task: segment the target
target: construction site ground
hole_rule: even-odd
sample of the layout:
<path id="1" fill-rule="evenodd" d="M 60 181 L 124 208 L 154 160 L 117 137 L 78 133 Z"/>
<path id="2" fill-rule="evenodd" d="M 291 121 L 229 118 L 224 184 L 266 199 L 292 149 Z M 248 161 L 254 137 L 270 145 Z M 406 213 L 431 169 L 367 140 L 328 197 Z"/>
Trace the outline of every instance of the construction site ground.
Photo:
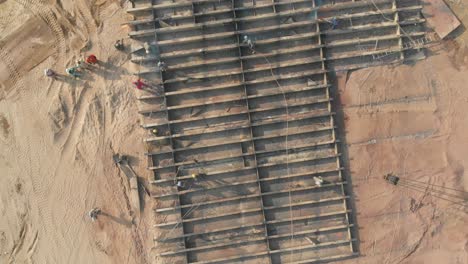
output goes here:
<path id="1" fill-rule="evenodd" d="M 129 3 L 124 1 L 0 1 L 0 193 L 0 263 L 172 263 L 157 255 L 170 249 L 156 248 L 153 238 L 163 236 L 154 226 L 162 215 L 154 210 L 171 207 L 171 203 L 152 198 L 144 191 L 144 210 L 138 218 L 131 209 L 126 179 L 112 160 L 113 153 L 125 153 L 146 189 L 151 191 L 150 180 L 154 177 L 148 166 L 145 154 L 155 150 L 146 149 L 142 139 L 151 137 L 139 126 L 155 120 L 141 120 L 141 106 L 137 99 L 142 96 L 130 82 L 136 79 L 132 74 L 139 69 L 128 54 L 114 49 L 113 42 L 121 37 L 129 47 L 131 42 L 125 37 L 133 29 L 124 25 L 130 18 L 125 11 Z M 342 163 L 349 185 L 354 228 L 355 249 L 360 255 L 339 263 L 468 263 L 468 239 L 466 202 L 450 198 L 443 200 L 431 190 L 432 186 L 439 185 L 468 192 L 468 181 L 464 171 L 468 164 L 467 128 L 468 92 L 466 88 L 468 64 L 467 33 L 461 28 L 453 34 L 454 40 L 442 41 L 426 51 L 426 59 L 396 66 L 379 66 L 337 74 L 330 72 L 332 102 L 336 115 Z M 225 141 L 234 140 L 245 142 L 242 150 L 228 155 L 244 156 L 246 164 L 273 162 L 261 154 L 279 146 L 274 141 L 262 144 L 261 138 L 248 128 L 245 138 L 227 134 Z M 44 69 L 50 67 L 63 74 L 66 65 L 72 65 L 80 53 L 96 54 L 103 63 L 88 71 L 81 80 L 52 80 L 43 76 Z M 217 181 L 252 182 L 251 189 L 259 188 L 261 193 L 281 190 L 278 181 L 257 186 L 257 178 L 261 173 L 245 174 L 243 178 L 218 177 Z M 390 172 L 422 183 L 423 189 L 397 188 L 384 182 L 381 176 Z M 318 133 L 324 137 L 291 137 L 289 144 L 311 145 L 331 140 L 330 134 Z M 447 1 L 462 22 L 468 23 L 466 4 L 461 1 Z M 254 97 L 243 101 L 260 108 L 275 109 L 275 101 Z M 201 98 L 186 96 L 173 96 L 173 104 L 196 104 Z M 90 222 L 86 212 L 97 205 L 104 213 L 97 222 Z M 327 102 L 327 95 L 313 90 L 300 93 Z M 205 260 L 231 256 L 221 251 L 211 255 L 191 256 Z M 289 203 L 291 198 L 287 195 L 264 206 L 281 206 Z M 251 199 L 242 209 L 259 209 L 259 200 Z M 197 135 L 204 145 L 222 139 Z M 263 59 L 254 60 L 250 66 L 269 68 Z M 223 198 L 226 193 L 217 189 L 211 192 L 213 199 Z M 200 198 L 194 193 L 187 197 L 185 203 L 196 203 Z M 242 224 L 238 218 L 219 228 Z M 272 92 L 273 87 L 259 86 L 257 91 Z M 330 198 L 342 189 L 330 186 Z M 243 89 L 231 88 L 232 100 Z M 202 152 L 204 159 L 220 158 L 218 153 L 213 156 Z M 333 148 L 317 155 L 336 155 Z M 264 170 L 265 176 L 275 176 L 278 171 Z M 296 97 L 292 103 L 302 106 L 301 97 Z M 272 216 L 287 218 L 290 211 Z M 193 118 L 193 113 L 181 111 L 176 112 Z M 260 151 L 251 146 L 258 138 Z M 229 111 L 243 111 L 242 106 L 234 107 Z M 234 189 L 228 192 L 234 197 L 240 194 Z M 193 245 L 203 246 L 204 241 L 193 241 Z M 262 77 L 251 71 L 252 80 Z M 233 212 L 233 208 L 225 207 L 223 213 Z M 182 149 L 198 146 L 178 145 Z M 235 62 L 226 61 L 227 65 L 235 66 Z M 300 132 L 291 127 L 289 133 Z M 277 95 L 277 102 L 281 102 L 282 95 Z M 218 114 L 214 105 L 211 114 Z M 174 92 L 182 88 L 173 85 Z M 252 217 L 266 217 L 254 213 Z M 286 253 L 284 262 L 290 260 Z"/>

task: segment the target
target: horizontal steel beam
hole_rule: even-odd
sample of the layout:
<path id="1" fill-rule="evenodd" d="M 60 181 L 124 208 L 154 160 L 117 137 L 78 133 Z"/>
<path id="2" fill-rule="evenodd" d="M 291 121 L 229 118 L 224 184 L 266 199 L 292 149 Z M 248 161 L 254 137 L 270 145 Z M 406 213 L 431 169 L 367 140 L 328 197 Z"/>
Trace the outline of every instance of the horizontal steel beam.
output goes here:
<path id="1" fill-rule="evenodd" d="M 321 127 L 310 129 L 301 130 L 295 131 L 288 131 L 288 134 L 284 133 L 275 134 L 271 135 L 259 136 L 251 138 L 253 141 L 258 141 L 267 139 L 271 139 L 288 136 L 297 135 L 316 132 L 320 132 L 330 130 L 335 128 L 335 126 L 319 126 Z M 244 125 L 246 126 L 231 127 L 227 129 L 212 131 L 213 130 L 208 131 L 204 131 L 204 133 L 191 134 L 187 135 L 172 137 L 174 139 L 181 137 L 190 136 L 194 136 L 210 134 L 220 132 L 224 132 L 232 130 L 242 129 L 246 129 L 250 127 L 249 125 Z M 156 151 L 158 152 L 153 152 L 145 153 L 145 155 L 150 156 L 164 154 L 169 153 L 167 152 Z M 175 166 L 185 165 L 190 164 L 194 164 L 190 162 L 176 162 Z M 198 160 L 197 163 L 214 161 L 216 160 Z M 231 157 L 240 157 L 245 155 L 240 155 L 238 156 L 228 156 Z M 164 139 L 167 137 L 159 137 L 157 139 Z M 218 157 L 215 159 L 218 160 L 222 158 Z M 261 153 L 260 151 L 256 153 Z M 269 152 L 268 150 L 265 152 Z M 227 143 L 230 144 L 232 143 Z M 277 150 L 272 150 L 275 151 Z M 172 166 L 174 165 L 169 165 Z"/>
<path id="2" fill-rule="evenodd" d="M 289 252 L 295 249 L 288 250 L 287 248 L 282 251 L 277 251 L 273 252 L 270 250 L 267 251 L 254 253 L 246 255 L 240 255 L 232 257 L 213 259 L 205 261 L 201 261 L 193 262 L 193 264 L 203 264 L 224 263 L 230 261 L 240 261 L 246 259 L 259 257 L 268 255 L 272 253 L 276 254 L 284 252 Z M 340 259 L 349 256 L 349 257 L 357 255 L 351 252 L 351 253 L 347 254 L 328 256 L 315 259 L 309 259 L 301 263 L 311 263 L 321 261 Z M 326 242 L 315 245 L 313 248 L 328 247 L 348 243 L 355 241 L 354 239 L 352 240 L 342 240 L 331 242 Z"/>
<path id="3" fill-rule="evenodd" d="M 228 170 L 218 171 L 214 172 L 204 175 L 204 177 L 208 177 L 218 175 L 237 172 L 242 171 L 252 170 L 256 169 L 256 166 L 250 166 L 252 167 L 247 167 L 239 168 Z M 174 183 L 174 179 L 183 180 L 190 179 L 193 177 L 189 176 L 180 176 L 180 177 L 168 179 L 164 179 L 156 180 L 151 181 L 152 184 L 158 184 L 165 183 L 169 182 Z M 337 170 L 342 170 L 342 168 L 330 170 L 320 170 L 312 172 L 311 174 L 320 173 L 331 172 Z M 270 177 L 266 178 L 260 178 L 259 181 L 266 181 L 279 179 L 279 177 Z M 301 175 L 303 174 L 291 174 L 288 176 L 294 177 L 294 175 L 302 176 Z M 287 178 L 287 176 L 280 176 L 283 178 Z"/>
<path id="4" fill-rule="evenodd" d="M 187 204 L 179 205 L 172 207 L 163 208 L 155 209 L 157 213 L 178 211 L 180 209 L 184 209 L 193 207 L 206 206 L 214 204 L 218 205 L 223 203 L 253 198 L 257 198 L 293 192 L 298 192 L 317 189 L 338 186 L 340 186 L 347 183 L 345 182 L 338 182 L 336 183 L 330 183 L 324 184 L 320 186 L 312 186 L 297 188 L 293 188 L 286 190 L 257 193 L 239 196 L 212 200 L 196 203 Z M 340 199 L 346 199 L 344 197 Z"/>
<path id="5" fill-rule="evenodd" d="M 157 170 L 170 168 L 175 167 L 197 165 L 204 166 L 201 164 L 214 162 L 218 163 L 222 161 L 228 162 L 230 160 L 238 158 L 244 158 L 257 155 L 258 156 L 263 154 L 267 154 L 290 151 L 290 156 L 294 152 L 301 151 L 299 150 L 315 147 L 330 145 L 337 143 L 339 143 L 339 140 L 329 140 L 327 141 L 316 142 L 305 144 L 295 145 L 286 149 L 286 147 L 282 147 L 268 150 L 260 151 L 253 153 L 244 153 L 237 155 L 225 157 L 217 157 L 213 159 L 203 160 L 198 160 L 195 162 L 192 161 L 188 162 L 182 162 L 174 164 L 162 166 L 154 166 L 150 168 L 153 170 Z M 303 133 L 312 133 L 318 131 L 312 131 L 310 132 L 305 132 Z M 257 157 L 258 160 L 262 157 Z M 301 132 L 297 134 L 302 134 L 303 132 Z M 276 137 L 281 137 L 280 135 Z"/>
<path id="6" fill-rule="evenodd" d="M 242 86 L 246 84 L 246 82 L 233 82 L 235 83 L 230 83 L 219 85 L 212 86 L 196 87 L 188 89 L 171 92 L 167 92 L 164 94 L 166 97 L 183 95 L 188 94 L 192 94 L 209 91 L 218 90 L 228 89 Z M 321 89 L 326 88 L 331 86 L 328 84 L 322 84 L 307 86 L 304 84 L 300 85 L 286 85 L 282 86 L 284 94 L 313 90 Z M 273 96 L 283 93 L 263 93 L 261 94 L 251 94 L 246 98 L 253 98 Z M 142 96 L 137 99 L 142 100 L 147 100 L 158 99 L 162 96 L 149 95 L 145 95 L 147 96 Z"/>
<path id="7" fill-rule="evenodd" d="M 251 183 L 264 182 L 282 180 L 290 179 L 292 178 L 309 176 L 318 175 L 326 173 L 335 172 L 341 171 L 343 169 L 333 169 L 331 170 L 322 170 L 304 173 L 299 173 L 282 176 L 275 177 L 261 178 L 257 180 L 252 180 L 240 182 L 234 182 L 229 184 L 214 186 L 210 186 L 210 190 L 213 190 L 219 188 L 232 187 L 240 185 L 253 184 Z M 204 191 L 204 189 L 189 189 L 191 190 L 180 191 L 172 193 L 164 193 L 152 196 L 155 198 L 160 198 L 173 196 L 178 195 L 183 195 L 201 191 Z M 154 184 L 154 181 L 149 182 Z"/>
<path id="8" fill-rule="evenodd" d="M 384 37 L 369 39 L 337 42 L 329 45 L 325 44 L 307 45 L 294 48 L 290 48 L 280 49 L 273 52 L 263 53 L 257 52 L 256 54 L 237 57 L 232 57 L 221 59 L 214 59 L 208 62 L 192 63 L 169 66 L 167 70 L 173 70 L 175 71 L 182 68 L 206 66 L 210 64 L 225 63 L 225 61 L 235 62 L 241 60 L 257 59 L 266 57 L 270 57 L 287 54 L 308 51 L 323 48 L 329 48 L 347 45 L 354 45 L 362 43 L 361 41 L 374 41 L 390 39 L 398 39 L 401 37 L 411 37 L 425 34 L 422 32 L 417 32 L 406 36 L 397 34 L 384 36 Z M 294 66 L 321 62 L 325 60 L 328 61 L 340 59 L 345 59 L 362 56 L 377 54 L 386 51 L 384 50 L 363 51 L 358 49 L 353 51 L 349 51 L 340 55 L 340 57 L 314 57 L 306 59 L 299 59 L 289 60 L 279 63 L 275 63 L 271 65 L 249 69 L 245 69 L 244 73 L 250 73 L 275 69 L 279 69 Z M 196 79 L 202 76 L 206 77 L 206 73 L 199 75 L 194 75 L 187 77 L 167 80 L 166 82 L 169 83 L 192 78 Z M 137 73 L 141 74 L 159 72 L 159 67 L 154 67 Z M 209 77 L 215 77 L 224 76 L 223 74 L 236 75 L 242 72 L 232 70 L 228 73 L 224 72 Z M 358 28 L 368 30 L 376 28 L 365 26 L 355 26 Z M 408 47 L 405 49 L 416 49 L 416 47 Z M 350 33 L 345 30 L 342 30 L 341 33 Z M 331 31 L 329 32 L 334 32 L 339 30 Z"/>
<path id="9" fill-rule="evenodd" d="M 247 125 L 248 120 L 244 120 L 233 122 L 228 122 L 215 125 L 210 128 L 216 128 L 211 131 L 218 132 L 222 130 L 232 130 L 239 129 L 252 126 L 253 127 L 261 126 L 266 125 L 277 123 L 289 122 L 307 119 L 325 117 L 330 116 L 335 114 L 330 112 L 326 109 L 320 109 L 314 112 L 295 114 L 291 114 L 288 116 L 293 118 L 283 117 L 287 115 L 285 114 L 278 115 L 262 119 L 254 120 Z M 179 134 L 181 135 L 176 137 L 190 136 L 198 133 L 202 133 L 211 130 L 204 127 L 190 129 L 190 131 L 194 131 L 199 129 L 202 131 L 189 134 Z M 190 150 L 190 147 L 189 147 L 172 150 L 159 151 L 159 153 L 170 153 L 179 151 Z M 157 137 L 152 137 L 144 140 L 146 142 L 151 142 L 161 140 Z M 219 145 L 233 144 L 237 142 L 244 142 L 245 139 L 239 139 L 239 141 L 225 142 Z M 193 147 L 192 149 L 204 148 L 204 145 L 199 147 Z M 205 147 L 219 146 L 215 144 L 216 145 L 206 145 Z"/>
<path id="10" fill-rule="evenodd" d="M 284 95 L 293 93 L 297 93 L 315 90 L 327 87 L 326 85 L 320 85 L 320 87 L 315 86 L 306 88 L 301 90 L 287 91 L 283 93 L 281 89 L 278 93 L 271 93 L 259 94 L 244 96 L 244 95 L 237 97 L 218 100 L 207 100 L 207 98 L 203 98 L 200 102 L 188 104 L 183 104 L 179 105 L 169 106 L 167 108 L 153 109 L 140 110 L 139 113 L 141 114 L 145 114 L 178 110 L 196 107 L 202 107 L 215 104 L 235 103 L 236 102 L 246 100 L 252 100 L 260 98 L 280 96 L 284 97 Z M 265 111 L 270 110 L 267 108 L 250 108 L 249 111 Z M 329 100 L 328 98 L 324 98 L 324 100 Z M 191 120 L 196 120 L 195 118 Z"/>
<path id="11" fill-rule="evenodd" d="M 166 242 L 180 239 L 187 238 L 188 240 L 193 239 L 193 237 L 210 235 L 218 233 L 229 232 L 236 231 L 234 230 L 253 228 L 259 226 L 263 226 L 263 222 L 259 222 L 254 224 L 231 227 L 219 229 L 210 230 L 202 232 L 190 233 L 186 233 L 182 235 L 178 236 L 163 238 L 153 238 L 154 241 L 162 242 Z M 347 225 L 342 225 L 329 227 L 317 228 L 312 229 L 303 231 L 299 231 L 291 233 L 286 233 L 268 236 L 267 238 L 272 240 L 277 239 L 282 239 L 286 237 L 288 238 L 292 236 L 290 235 L 297 236 L 301 236 L 310 234 L 314 234 L 318 232 L 328 232 L 353 227 L 353 224 L 345 224 Z"/>
<path id="12" fill-rule="evenodd" d="M 219 3 L 223 1 L 217 0 L 190 0 L 192 1 L 181 2 L 167 3 L 148 6 L 140 7 L 135 7 L 127 9 L 127 12 L 133 13 L 134 12 L 150 11 L 155 10 L 168 9 L 178 7 L 185 7 L 183 6 L 189 7 L 193 4 L 194 5 L 205 3 Z M 267 7 L 287 5 L 291 4 L 304 3 L 310 2 L 310 0 L 290 0 L 290 1 L 278 3 L 269 4 L 260 3 L 253 6 L 239 7 L 235 9 L 241 11 L 246 10 L 263 8 Z M 228 0 L 229 5 L 233 0 Z M 192 18 L 190 15 L 185 18 Z M 232 8 L 231 11 L 232 13 Z"/>
<path id="13" fill-rule="evenodd" d="M 294 163 L 309 162 L 322 160 L 326 159 L 337 158 L 341 156 L 340 152 L 339 154 L 329 155 L 325 155 L 321 157 L 308 158 L 298 159 L 289 160 L 288 163 L 290 164 Z M 210 174 L 220 174 L 224 173 L 235 172 L 243 170 L 249 170 L 256 167 L 241 167 L 243 168 L 238 168 L 231 170 L 225 170 Z M 177 180 L 189 179 L 192 177 L 190 176 L 183 176 L 181 177 L 177 177 L 170 179 L 157 180 L 156 182 L 160 183 L 161 182 L 173 182 Z M 256 166 L 257 168 L 261 168 L 277 166 L 286 164 L 287 163 L 279 162 L 273 162 L 275 163 L 271 163 L 261 164 Z M 154 170 L 151 166 L 149 169 Z"/>
<path id="14" fill-rule="evenodd" d="M 267 26 L 236 31 L 236 34 L 250 34 L 274 30 L 280 30 L 292 28 L 300 26 L 315 25 L 322 23 L 328 23 L 333 18 L 340 20 L 346 20 L 378 15 L 392 14 L 404 11 L 417 11 L 422 9 L 422 6 L 417 6 L 403 7 L 399 8 L 381 9 L 378 11 L 370 11 L 357 13 L 336 15 L 328 17 L 323 17 L 313 20 L 294 22 L 287 24 L 283 24 L 272 26 Z M 231 18 L 223 19 L 201 23 L 187 24 L 175 26 L 153 29 L 134 31 L 129 32 L 129 37 L 149 36 L 154 34 L 171 33 L 187 31 L 204 28 L 221 26 L 224 27 L 226 23 L 246 22 L 265 19 L 269 19 L 284 16 L 290 16 L 296 12 L 294 11 L 288 11 L 284 12 L 238 18 Z M 309 13 L 313 11 L 320 11 L 321 7 L 316 7 L 314 8 L 302 8 L 296 13 Z"/>
<path id="15" fill-rule="evenodd" d="M 202 69 L 206 66 L 211 65 L 221 64 L 233 62 L 240 62 L 241 60 L 256 59 L 265 57 L 269 57 L 312 50 L 317 49 L 325 45 L 305 45 L 301 46 L 292 47 L 285 49 L 279 49 L 275 52 L 269 53 L 264 53 L 244 56 L 228 57 L 206 60 L 198 62 L 186 62 L 167 66 L 166 71 L 175 71 L 190 68 L 203 67 L 199 69 Z M 319 56 L 311 57 L 289 60 L 285 60 L 281 62 L 274 62 L 274 68 L 282 68 L 300 65 L 302 65 L 320 62 L 324 59 Z M 249 69 L 244 69 L 244 73 L 250 73 L 262 71 L 269 70 L 272 68 L 268 65 L 261 67 L 261 66 Z M 156 72 L 160 70 L 156 67 L 152 68 L 148 68 L 152 72 Z"/>
<path id="16" fill-rule="evenodd" d="M 167 52 L 163 52 L 160 54 L 160 58 L 165 59 L 169 59 L 173 58 L 189 56 L 193 55 L 197 55 L 201 53 L 206 53 L 224 51 L 232 49 L 238 49 L 239 46 L 236 41 L 231 44 L 228 44 L 216 46 L 208 46 L 201 48 L 190 49 L 175 51 Z M 317 36 L 319 36 L 319 33 L 315 32 L 305 33 L 297 34 L 289 36 L 285 36 L 259 40 L 255 41 L 255 45 L 263 45 L 276 43 L 286 41 L 292 41 L 305 39 Z M 148 60 L 152 60 L 159 59 L 159 57 L 153 56 L 145 56 Z M 236 35 L 234 34 L 231 36 L 233 37 Z"/>
<path id="17" fill-rule="evenodd" d="M 184 250 L 170 251 L 164 252 L 157 254 L 157 256 L 164 257 L 171 256 L 184 253 L 199 251 L 211 250 L 228 246 L 232 246 L 250 243 L 262 242 L 268 239 L 272 239 L 273 236 L 265 236 L 263 237 L 257 237 L 239 240 L 235 240 L 235 237 L 231 237 L 229 242 L 219 243 L 214 244 L 183 249 Z M 305 246 L 299 246 L 274 250 L 269 251 L 270 254 L 279 254 L 284 252 L 317 248 L 318 245 L 307 245 Z M 330 246 L 334 245 L 343 244 L 351 242 L 350 240 L 339 240 L 330 245 L 330 242 L 324 242 L 319 244 L 328 244 L 325 246 Z M 286 237 L 289 238 L 294 234 L 284 234 L 275 236 L 277 240 L 280 236 L 282 238 Z M 312 231 L 302 232 L 306 234 L 310 234 L 317 231 L 319 229 L 316 229 Z M 337 229 L 341 229 L 349 227 L 349 225 L 345 225 L 340 227 Z M 331 231 L 336 230 L 336 226 L 334 230 L 329 228 L 327 231 Z M 260 233 L 256 235 L 263 234 Z M 253 236 L 254 234 L 250 235 Z"/>
<path id="18" fill-rule="evenodd" d="M 192 136 L 207 133 L 212 133 L 221 131 L 225 130 L 225 131 L 241 129 L 250 127 L 250 123 L 247 119 L 243 120 L 228 122 L 220 123 L 209 127 L 203 126 L 193 127 L 189 129 L 185 129 L 184 132 L 178 131 L 172 131 L 172 138 L 176 138 L 188 136 Z M 325 113 L 308 117 L 295 121 L 302 121 L 300 120 L 328 117 L 334 115 L 332 114 Z M 219 115 L 219 117 L 232 117 L 240 115 L 244 115 L 248 113 L 248 111 L 241 111 L 241 112 L 225 115 Z M 163 139 L 168 137 L 151 137 L 144 140 L 146 142 L 156 141 Z M 143 127 L 145 128 L 149 128 L 161 126 L 167 126 L 168 123 L 164 123 L 159 125 L 153 124 L 149 124 Z M 207 116 L 205 119 L 207 120 L 212 119 L 216 119 L 216 116 Z M 169 124 L 176 124 L 170 122 Z"/>
<path id="19" fill-rule="evenodd" d="M 225 51 L 238 48 L 238 44 L 230 44 L 226 45 L 222 45 L 214 47 L 210 46 L 188 50 L 174 51 L 160 54 L 160 57 L 151 55 L 141 56 L 135 56 L 131 58 L 132 62 L 143 62 L 158 61 L 161 59 L 169 59 L 175 57 L 183 57 L 197 55 L 201 53 Z M 321 45 L 316 45 L 315 49 L 326 48 L 331 48 L 343 46 L 361 44 L 361 43 L 378 41 L 389 40 L 401 38 L 415 37 L 418 36 L 425 35 L 425 32 L 412 32 L 407 34 L 390 34 L 381 36 L 364 38 L 356 38 L 344 40 L 341 40 L 325 43 Z M 312 33 L 306 33 L 293 35 L 291 36 L 279 37 L 268 39 L 254 41 L 256 46 L 264 45 L 284 41 L 291 41 L 314 37 L 321 34 L 313 31 Z M 245 46 L 247 44 L 241 44 L 241 46 Z M 238 57 L 228 57 L 233 59 Z"/>
<path id="20" fill-rule="evenodd" d="M 252 208 L 239 211 L 230 212 L 217 215 L 213 215 L 194 218 L 183 219 L 180 221 L 176 221 L 164 223 L 156 224 L 153 226 L 158 228 L 167 227 L 172 227 L 176 225 L 201 221 L 206 221 L 224 217 L 242 215 L 246 215 L 250 213 L 260 213 L 263 209 L 259 207 L 257 208 Z M 323 217 L 334 216 L 344 214 L 352 211 L 347 209 L 347 211 L 343 211 L 314 215 L 303 216 L 294 218 L 292 218 L 293 222 L 298 220 L 311 219 Z M 309 201 L 310 204 L 316 204 L 324 202 L 336 201 L 348 199 L 350 196 L 340 196 L 332 198 L 323 199 L 316 201 Z M 267 221 L 260 224 L 280 224 L 284 223 L 291 222 L 291 218 L 282 219 Z M 272 209 L 281 209 L 288 208 L 295 205 L 293 204 L 286 204 Z"/>

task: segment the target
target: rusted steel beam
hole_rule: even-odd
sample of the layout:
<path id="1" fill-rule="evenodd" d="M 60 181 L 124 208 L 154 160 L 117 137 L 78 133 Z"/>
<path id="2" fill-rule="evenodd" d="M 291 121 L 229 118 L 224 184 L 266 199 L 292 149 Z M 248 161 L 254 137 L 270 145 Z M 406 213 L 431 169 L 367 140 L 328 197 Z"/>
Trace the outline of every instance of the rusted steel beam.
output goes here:
<path id="1" fill-rule="evenodd" d="M 340 186 L 347 183 L 344 181 L 342 182 L 322 184 L 321 186 L 313 186 L 297 188 L 292 188 L 287 190 L 266 192 L 239 196 L 220 199 L 207 201 L 196 203 L 179 205 L 172 207 L 154 209 L 157 213 L 178 211 L 180 209 L 202 206 L 206 206 L 214 204 L 218 205 L 223 203 L 253 198 L 259 198 L 264 196 L 268 196 L 282 194 L 290 192 L 297 192 L 317 189 L 331 187 L 336 186 Z M 346 196 L 345 196 L 339 199 L 346 199 Z M 285 206 L 289 208 L 289 205 Z"/>

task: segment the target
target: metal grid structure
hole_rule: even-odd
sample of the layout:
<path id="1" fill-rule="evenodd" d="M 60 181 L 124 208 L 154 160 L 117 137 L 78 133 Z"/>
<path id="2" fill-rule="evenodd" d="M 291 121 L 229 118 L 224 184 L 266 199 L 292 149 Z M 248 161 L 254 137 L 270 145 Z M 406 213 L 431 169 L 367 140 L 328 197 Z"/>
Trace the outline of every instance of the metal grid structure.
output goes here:
<path id="1" fill-rule="evenodd" d="M 147 137 L 149 168 L 153 173 L 153 197 L 158 200 L 156 212 L 161 220 L 154 225 L 160 235 L 155 240 L 162 263 L 307 263 L 336 260 L 356 255 L 351 234 L 352 224 L 340 158 L 328 73 L 421 58 L 425 37 L 424 20 L 420 14 L 421 7 L 417 1 L 275 0 L 200 0 L 188 1 L 155 0 L 151 1 L 135 1 L 128 11 L 136 19 L 129 22 L 133 30 L 132 61 L 139 65 L 138 75 L 161 89 L 159 93 L 146 93 L 139 97 L 144 129 L 157 128 L 158 134 Z M 314 176 L 323 178 L 323 184 L 317 184 Z M 164 70 L 157 66 L 158 61 L 165 62 Z M 143 43 L 152 50 L 146 54 Z M 183 183 L 184 188 L 177 188 L 176 182 Z M 248 38 L 255 45 L 249 47 Z"/>

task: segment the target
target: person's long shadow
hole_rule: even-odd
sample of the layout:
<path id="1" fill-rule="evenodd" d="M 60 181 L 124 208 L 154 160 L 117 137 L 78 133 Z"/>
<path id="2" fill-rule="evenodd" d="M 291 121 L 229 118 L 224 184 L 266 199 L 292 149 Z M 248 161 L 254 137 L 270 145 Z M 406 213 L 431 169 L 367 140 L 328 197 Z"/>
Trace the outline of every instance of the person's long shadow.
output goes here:
<path id="1" fill-rule="evenodd" d="M 122 217 L 117 217 L 104 212 L 100 212 L 102 213 L 99 215 L 107 217 L 111 220 L 125 226 L 129 228 L 132 226 L 133 222 L 132 220 L 127 220 Z"/>

